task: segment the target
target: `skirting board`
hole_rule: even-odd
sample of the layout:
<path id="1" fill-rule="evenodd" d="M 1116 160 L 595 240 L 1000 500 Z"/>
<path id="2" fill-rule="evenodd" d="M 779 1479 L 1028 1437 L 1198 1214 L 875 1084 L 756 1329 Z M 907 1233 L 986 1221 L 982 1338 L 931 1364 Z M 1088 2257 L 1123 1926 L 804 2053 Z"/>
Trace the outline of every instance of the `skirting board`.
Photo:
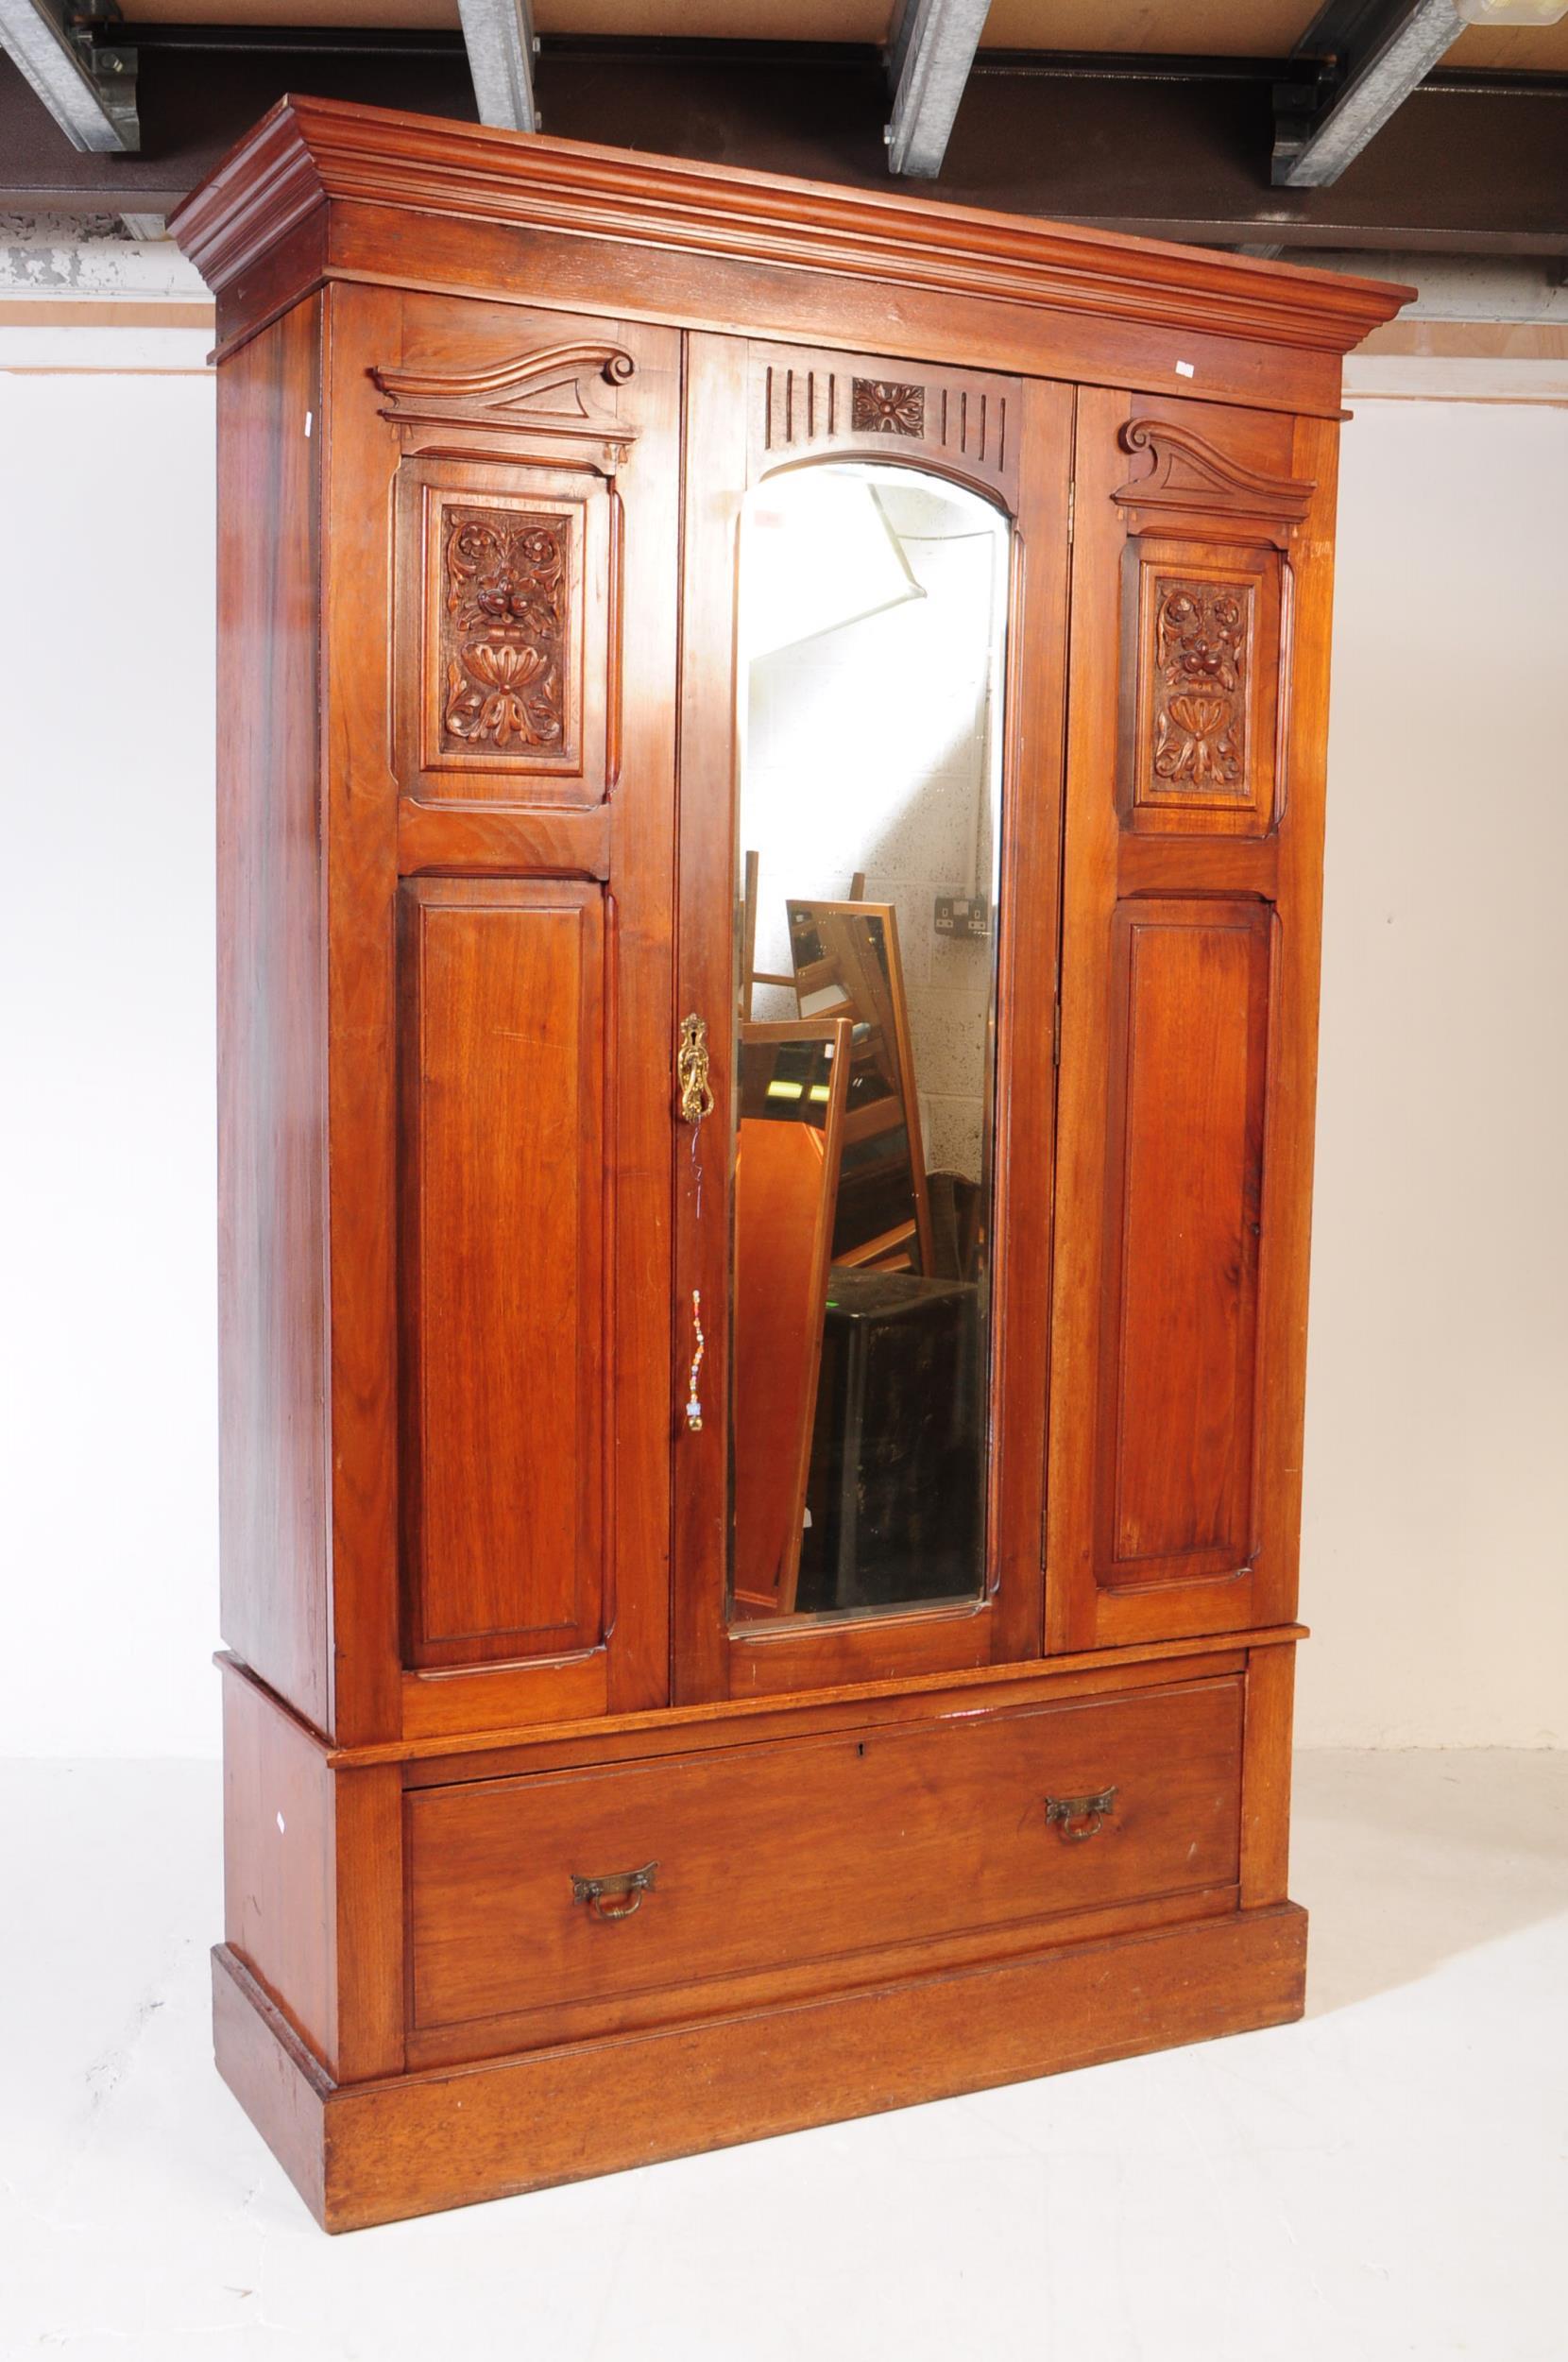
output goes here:
<path id="1" fill-rule="evenodd" d="M 768 2010 L 351 2085 L 335 2085 L 236 1956 L 224 1945 L 213 1950 L 215 2054 L 220 2072 L 324 2228 L 337 2233 L 1152 2050 L 1289 2022 L 1304 2011 L 1306 1913 L 1289 1903 Z"/>

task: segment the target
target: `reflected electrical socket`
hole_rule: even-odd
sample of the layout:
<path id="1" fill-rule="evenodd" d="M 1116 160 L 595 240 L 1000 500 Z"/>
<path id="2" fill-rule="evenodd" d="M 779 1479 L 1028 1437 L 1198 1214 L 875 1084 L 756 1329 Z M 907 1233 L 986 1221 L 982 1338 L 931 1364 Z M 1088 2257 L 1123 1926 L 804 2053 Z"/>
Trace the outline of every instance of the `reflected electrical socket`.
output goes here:
<path id="1" fill-rule="evenodd" d="M 937 935 L 966 939 L 982 939 L 989 936 L 991 930 L 990 898 L 983 894 L 969 895 L 938 895 L 934 901 L 934 931 Z"/>

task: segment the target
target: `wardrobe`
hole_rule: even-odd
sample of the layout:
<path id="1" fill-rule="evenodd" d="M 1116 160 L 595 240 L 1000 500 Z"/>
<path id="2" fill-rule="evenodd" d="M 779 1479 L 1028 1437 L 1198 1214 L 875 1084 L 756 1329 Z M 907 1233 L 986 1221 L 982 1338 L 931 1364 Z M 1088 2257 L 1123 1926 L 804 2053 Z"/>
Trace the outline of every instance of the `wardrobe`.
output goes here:
<path id="1" fill-rule="evenodd" d="M 1294 2017 L 1303 2008 L 1305 1923 L 1287 1878 L 1334 505 L 1341 357 L 1406 290 L 1030 220 L 297 98 L 266 116 L 172 223 L 216 296 L 219 436 L 221 1543 L 227 1904 L 213 1971 L 218 2066 L 322 2223 L 340 2230 Z"/>

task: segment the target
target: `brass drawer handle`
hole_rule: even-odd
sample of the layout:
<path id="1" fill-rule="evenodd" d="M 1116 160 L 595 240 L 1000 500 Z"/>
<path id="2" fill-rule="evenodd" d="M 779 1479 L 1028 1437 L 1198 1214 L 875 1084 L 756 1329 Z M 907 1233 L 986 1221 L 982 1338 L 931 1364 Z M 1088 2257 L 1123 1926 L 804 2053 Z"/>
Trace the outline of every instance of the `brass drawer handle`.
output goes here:
<path id="1" fill-rule="evenodd" d="M 1098 1833 L 1112 1811 L 1118 1792 L 1113 1784 L 1096 1794 L 1068 1798 L 1047 1797 L 1045 1806 L 1047 1825 L 1058 1824 L 1063 1841 L 1085 1841 Z"/>
<path id="2" fill-rule="evenodd" d="M 644 1894 L 654 1891 L 659 1863 L 656 1859 L 636 1870 L 595 1878 L 571 1874 L 572 1901 L 587 1904 L 594 1915 L 605 1922 L 617 1921 L 631 1917 L 640 1907 Z"/>

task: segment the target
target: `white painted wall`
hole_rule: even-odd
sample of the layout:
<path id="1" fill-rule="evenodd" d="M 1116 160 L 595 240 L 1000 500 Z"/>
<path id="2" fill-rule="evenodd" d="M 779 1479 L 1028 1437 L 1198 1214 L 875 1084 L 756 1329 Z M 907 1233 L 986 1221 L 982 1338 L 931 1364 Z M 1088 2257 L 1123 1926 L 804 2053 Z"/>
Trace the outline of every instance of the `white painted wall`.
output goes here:
<path id="1" fill-rule="evenodd" d="M 1332 783 L 1304 1601 L 1318 1636 L 1304 1654 L 1300 1737 L 1348 1744 L 1533 1744 L 1568 1741 L 1568 1250 L 1561 878 L 1568 867 L 1563 616 L 1558 558 L 1568 520 L 1568 410 L 1504 404 L 1369 402 L 1346 434 Z M 38 330 L 0 335 L 0 803 L 9 886 L 0 935 L 0 1057 L 8 1151 L 1 1159 L 0 1753 L 77 1754 L 211 1753 L 216 1742 L 213 1214 L 212 385 L 199 375 L 8 374 L 20 357 L 99 359 L 135 331 Z M 189 335 L 136 345 L 137 369 L 189 362 Z"/>
<path id="2" fill-rule="evenodd" d="M 1322 1026 L 1305 1482 L 1303 1613 L 1317 1635 L 1303 1654 L 1298 1733 L 1307 1742 L 1359 1744 L 1568 1744 L 1568 628 L 1559 556 L 1568 528 L 1568 407 L 1389 400 L 1365 402 L 1344 435 L 1331 738 Z"/>
<path id="3" fill-rule="evenodd" d="M 213 401 L 210 374 L 12 374 L 6 363 L 29 350 L 30 331 L 10 333 L 0 354 L 0 836 L 6 873 L 0 950 L 0 1753 L 172 1754 L 213 1752 L 217 1742 L 215 1548 L 213 749 Z M 177 333 L 138 343 L 138 366 L 181 358 Z"/>

